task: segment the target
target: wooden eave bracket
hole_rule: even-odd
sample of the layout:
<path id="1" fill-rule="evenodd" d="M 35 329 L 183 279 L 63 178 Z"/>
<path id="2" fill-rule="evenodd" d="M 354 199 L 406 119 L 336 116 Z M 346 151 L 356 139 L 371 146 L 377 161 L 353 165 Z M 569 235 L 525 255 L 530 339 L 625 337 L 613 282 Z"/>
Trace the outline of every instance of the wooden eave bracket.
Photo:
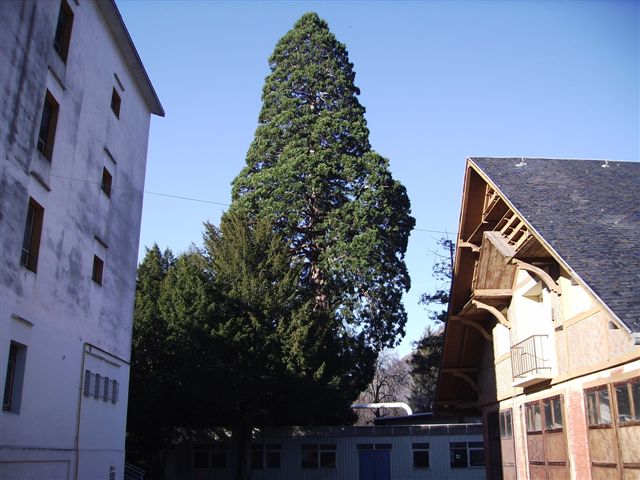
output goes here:
<path id="1" fill-rule="evenodd" d="M 476 300 L 472 300 L 471 303 L 477 307 L 477 308 L 485 310 L 489 312 L 504 326 L 510 329 L 511 325 L 510 321 L 498 310 L 494 307 L 481 302 Z"/>
<path id="2" fill-rule="evenodd" d="M 559 284 L 555 282 L 551 276 L 546 272 L 542 269 L 531 264 L 525 262 L 521 260 L 513 259 L 510 261 L 520 269 L 531 272 L 537 275 L 545 284 L 549 290 L 561 295 L 561 290 Z"/>
<path id="3" fill-rule="evenodd" d="M 483 337 L 488 341 L 492 341 L 492 334 L 487 332 L 485 329 L 476 322 L 470 319 L 467 319 L 462 316 L 449 316 L 449 320 L 459 321 L 463 324 L 473 328 L 480 332 Z"/>
<path id="4" fill-rule="evenodd" d="M 471 248 L 474 253 L 475 253 L 479 252 L 480 248 L 480 247 L 471 242 L 466 241 L 463 241 L 459 242 L 458 246 L 464 248 Z"/>
<path id="5" fill-rule="evenodd" d="M 450 372 L 452 374 L 456 377 L 461 379 L 468 383 L 477 395 L 480 392 L 476 383 L 467 373 L 460 371 L 455 370 Z"/>

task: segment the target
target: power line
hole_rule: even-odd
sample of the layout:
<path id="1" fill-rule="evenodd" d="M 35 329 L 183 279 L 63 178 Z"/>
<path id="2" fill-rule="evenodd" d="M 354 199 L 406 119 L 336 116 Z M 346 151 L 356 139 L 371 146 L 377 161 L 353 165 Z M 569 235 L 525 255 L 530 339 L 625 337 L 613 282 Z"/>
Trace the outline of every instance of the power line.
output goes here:
<path id="1" fill-rule="evenodd" d="M 147 190 L 143 190 L 143 193 L 153 195 L 169 198 L 195 202 L 227 207 L 231 205 L 227 203 L 210 200 L 193 197 L 189 197 L 182 195 L 178 195 L 161 192 L 156 192 Z M 101 186 L 102 183 L 79 178 L 72 177 L 54 174 L 53 173 L 49 175 L 52 177 L 90 184 Z M 457 235 L 457 232 L 450 232 L 445 230 L 425 229 L 414 227 L 412 230 L 429 233 L 448 234 Z"/>

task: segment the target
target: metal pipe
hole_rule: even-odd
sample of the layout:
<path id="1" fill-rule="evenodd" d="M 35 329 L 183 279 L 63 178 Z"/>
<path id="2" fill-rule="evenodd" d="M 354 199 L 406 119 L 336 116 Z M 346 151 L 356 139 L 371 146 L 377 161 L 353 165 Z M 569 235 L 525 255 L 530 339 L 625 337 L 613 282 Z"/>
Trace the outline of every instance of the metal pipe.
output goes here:
<path id="1" fill-rule="evenodd" d="M 403 402 L 384 402 L 382 403 L 374 403 L 356 404 L 352 404 L 350 408 L 359 409 L 364 409 L 368 408 L 372 409 L 379 408 L 399 408 L 404 409 L 408 416 L 413 414 L 412 410 L 409 405 Z"/>

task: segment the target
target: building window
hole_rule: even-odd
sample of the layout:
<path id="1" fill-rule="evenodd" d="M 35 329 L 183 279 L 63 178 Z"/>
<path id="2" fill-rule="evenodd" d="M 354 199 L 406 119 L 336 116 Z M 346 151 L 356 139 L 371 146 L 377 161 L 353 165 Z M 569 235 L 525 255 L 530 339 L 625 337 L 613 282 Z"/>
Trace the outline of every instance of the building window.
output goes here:
<path id="1" fill-rule="evenodd" d="M 74 15 L 73 12 L 65 0 L 61 1 L 57 25 L 54 40 L 54 48 L 64 62 L 66 62 L 70 43 L 71 34 Z"/>
<path id="2" fill-rule="evenodd" d="M 542 400 L 542 403 L 544 411 L 545 425 L 545 431 L 550 432 L 562 430 L 563 426 L 562 407 L 560 397 L 553 397 Z"/>
<path id="3" fill-rule="evenodd" d="M 451 468 L 468 468 L 467 455 L 467 442 L 454 442 L 450 444 L 450 464 Z"/>
<path id="4" fill-rule="evenodd" d="M 412 443 L 413 457 L 413 469 L 422 469 L 429 468 L 430 466 L 429 447 L 429 443 Z"/>
<path id="5" fill-rule="evenodd" d="M 589 427 L 599 427 L 610 426 L 612 422 L 612 418 L 608 386 L 604 385 L 585 391 L 585 396 L 587 415 L 587 423 Z"/>
<path id="6" fill-rule="evenodd" d="M 636 425 L 640 423 L 640 376 L 626 382 L 614 384 L 616 399 L 618 424 L 622 426 Z"/>
<path id="7" fill-rule="evenodd" d="M 193 453 L 193 467 L 200 469 L 207 469 L 211 468 L 216 469 L 222 469 L 226 468 L 227 458 L 227 445 L 222 443 L 216 443 L 212 445 L 195 445 Z"/>
<path id="8" fill-rule="evenodd" d="M 482 442 L 450 442 L 450 464 L 451 468 L 484 467 L 484 447 Z"/>
<path id="9" fill-rule="evenodd" d="M 526 405 L 526 419 L 527 433 L 542 433 L 542 422 L 541 411 L 539 401 L 531 404 Z"/>
<path id="10" fill-rule="evenodd" d="M 115 380 L 97 373 L 92 372 L 89 370 L 85 370 L 83 392 L 85 397 L 92 397 L 97 400 L 101 400 L 104 402 L 110 402 L 113 404 L 117 404 L 119 397 L 119 382 Z"/>
<path id="11" fill-rule="evenodd" d="M 47 90 L 45 97 L 42 114 L 37 144 L 37 148 L 46 159 L 51 160 L 53 150 L 59 107 L 58 103 L 50 92 Z"/>
<path id="12" fill-rule="evenodd" d="M 504 439 L 508 438 L 512 438 L 512 417 L 511 410 L 507 410 L 499 413 L 500 437 Z"/>
<path id="13" fill-rule="evenodd" d="M 121 99 L 114 86 L 113 90 L 112 88 L 111 108 L 116 117 L 119 118 L 120 113 Z"/>
<path id="14" fill-rule="evenodd" d="M 319 468 L 324 469 L 336 469 L 336 444 L 303 444 L 301 447 L 301 468 L 306 469 L 315 469 Z"/>
<path id="15" fill-rule="evenodd" d="M 252 444 L 251 463 L 251 469 L 275 469 L 280 468 L 281 452 L 281 445 L 277 444 L 269 444 L 265 445 L 261 444 Z"/>
<path id="16" fill-rule="evenodd" d="M 33 272 L 37 271 L 38 256 L 42 229 L 44 210 L 32 197 L 29 200 L 21 253 L 21 264 Z"/>
<path id="17" fill-rule="evenodd" d="M 109 197 L 111 196 L 112 180 L 112 176 L 108 170 L 104 166 L 103 168 L 101 186 L 102 191 Z"/>
<path id="18" fill-rule="evenodd" d="M 93 264 L 92 276 L 92 280 L 102 286 L 103 275 L 104 261 L 98 257 L 99 256 L 94 255 Z"/>
<path id="19" fill-rule="evenodd" d="M 20 409 L 21 400 L 26 360 L 26 346 L 12 341 L 10 344 L 6 373 L 3 400 L 3 410 L 15 413 L 19 413 Z"/>

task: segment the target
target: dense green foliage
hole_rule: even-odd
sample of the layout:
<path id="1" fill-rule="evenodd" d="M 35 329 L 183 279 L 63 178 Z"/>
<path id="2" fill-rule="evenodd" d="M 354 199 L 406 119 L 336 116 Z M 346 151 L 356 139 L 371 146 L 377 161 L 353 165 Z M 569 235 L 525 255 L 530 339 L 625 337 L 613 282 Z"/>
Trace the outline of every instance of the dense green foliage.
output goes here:
<path id="1" fill-rule="evenodd" d="M 363 108 L 358 101 L 359 90 L 354 84 L 355 74 L 344 45 L 337 41 L 325 22 L 315 14 L 307 13 L 278 43 L 269 61 L 271 70 L 263 89 L 263 105 L 254 139 L 247 154 L 246 166 L 234 181 L 232 210 L 244 212 L 255 218 L 269 218 L 288 241 L 293 255 L 303 261 L 299 287 L 313 298 L 312 311 L 324 314 L 346 341 L 377 352 L 386 346 L 393 346 L 404 330 L 406 314 L 400 298 L 410 283 L 404 260 L 409 234 L 414 224 L 406 191 L 390 174 L 387 160 L 371 150 Z"/>

